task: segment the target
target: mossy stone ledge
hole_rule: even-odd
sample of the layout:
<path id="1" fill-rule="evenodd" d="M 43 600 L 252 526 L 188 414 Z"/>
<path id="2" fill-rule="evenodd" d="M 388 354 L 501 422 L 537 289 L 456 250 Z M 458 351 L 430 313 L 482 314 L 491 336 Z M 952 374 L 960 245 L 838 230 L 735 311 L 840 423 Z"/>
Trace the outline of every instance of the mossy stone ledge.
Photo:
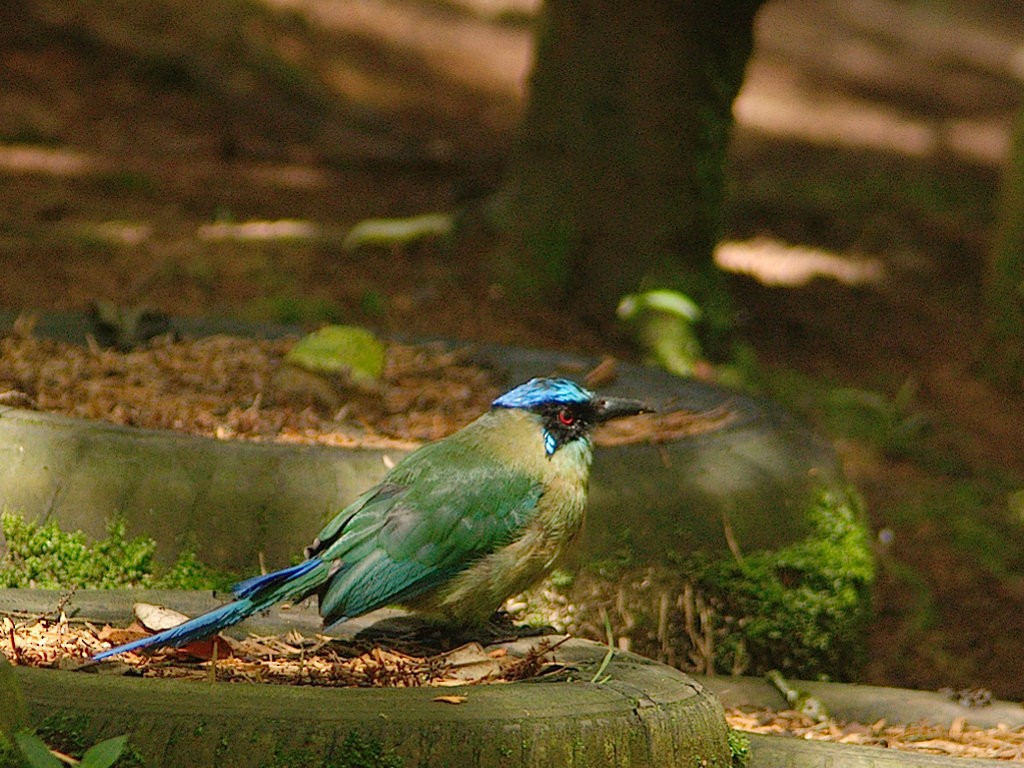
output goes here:
<path id="1" fill-rule="evenodd" d="M 730 761 L 728 730 L 720 704 L 702 687 L 678 671 L 622 651 L 602 667 L 607 648 L 577 639 L 558 648 L 558 658 L 570 667 L 562 679 L 449 688 L 326 688 L 236 683 L 208 683 L 22 668 L 15 668 L 34 724 L 56 745 L 73 738 L 84 745 L 112 735 L 126 734 L 139 765 L 166 767 L 204 765 L 247 768 L 314 766 L 452 768 L 567 768 L 656 768 L 729 767 Z M 440 695 L 465 697 L 459 705 L 437 700 Z"/>

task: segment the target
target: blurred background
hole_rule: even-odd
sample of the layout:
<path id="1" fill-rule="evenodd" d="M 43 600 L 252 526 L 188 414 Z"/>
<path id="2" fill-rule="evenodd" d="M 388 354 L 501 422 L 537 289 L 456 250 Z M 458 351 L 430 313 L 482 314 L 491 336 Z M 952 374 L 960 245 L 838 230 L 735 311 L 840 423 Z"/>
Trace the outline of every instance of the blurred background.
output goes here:
<path id="1" fill-rule="evenodd" d="M 1024 400 L 1021 396 L 1024 172 L 1012 138 L 1024 91 L 1024 14 L 1015 0 L 774 0 L 734 3 L 726 13 L 703 1 L 632 6 L 515 0 L 159 0 L 155 2 L 27 0 L 0 7 L 0 311 L 86 311 L 96 300 L 171 313 L 302 324 L 359 323 L 387 333 L 440 335 L 637 358 L 632 335 L 616 318 L 616 297 L 639 288 L 664 286 L 686 291 L 705 312 L 701 338 L 710 361 L 734 371 L 742 384 L 780 401 L 831 438 L 869 506 L 879 565 L 867 682 L 917 687 L 989 688 L 1003 698 L 1024 698 Z M 353 237 L 358 222 L 423 216 L 411 236 Z"/>

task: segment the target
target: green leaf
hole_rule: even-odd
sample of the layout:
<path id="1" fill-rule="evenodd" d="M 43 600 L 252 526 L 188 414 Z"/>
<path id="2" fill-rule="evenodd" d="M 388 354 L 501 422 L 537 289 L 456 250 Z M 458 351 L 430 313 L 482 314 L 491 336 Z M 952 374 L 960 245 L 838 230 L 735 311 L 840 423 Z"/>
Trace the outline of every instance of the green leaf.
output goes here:
<path id="1" fill-rule="evenodd" d="M 127 738 L 126 736 L 118 736 L 98 743 L 86 751 L 81 759 L 79 768 L 109 768 L 120 756 L 125 746 Z"/>
<path id="2" fill-rule="evenodd" d="M 331 325 L 322 328 L 300 339 L 285 356 L 285 362 L 310 372 L 329 375 L 341 375 L 351 379 L 351 383 L 359 387 L 373 387 L 382 375 L 385 361 L 385 346 L 370 330 L 355 326 Z"/>
<path id="3" fill-rule="evenodd" d="M 407 218 L 390 218 L 367 219 L 356 224 L 345 237 L 342 246 L 345 250 L 354 250 L 365 247 L 398 247 L 410 245 L 418 241 L 446 237 L 451 234 L 455 223 L 451 215 L 443 213 L 429 213 Z"/>
<path id="4" fill-rule="evenodd" d="M 13 668 L 4 655 L 0 653 L 0 735 L 5 736 L 8 740 L 14 737 L 16 732 L 26 727 L 28 723 L 27 713 L 21 691 L 14 676 Z"/>
<path id="5" fill-rule="evenodd" d="M 62 764 L 51 752 L 45 743 L 38 737 L 28 731 L 19 731 L 14 737 L 23 755 L 31 768 L 63 768 Z"/>

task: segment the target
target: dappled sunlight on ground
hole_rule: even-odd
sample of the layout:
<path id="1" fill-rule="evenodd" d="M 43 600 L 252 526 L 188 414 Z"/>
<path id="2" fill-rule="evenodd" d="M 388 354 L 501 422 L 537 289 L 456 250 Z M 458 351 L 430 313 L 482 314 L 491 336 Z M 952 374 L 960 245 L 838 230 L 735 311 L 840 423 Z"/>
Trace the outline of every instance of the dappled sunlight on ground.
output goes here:
<path id="1" fill-rule="evenodd" d="M 777 136 L 828 146 L 869 149 L 897 153 L 920 159 L 949 152 L 968 161 L 997 167 L 1005 157 L 1009 146 L 1010 116 L 978 120 L 956 119 L 940 121 L 909 116 L 897 109 L 878 105 L 869 101 L 834 97 L 785 88 L 772 75 L 754 70 L 734 106 L 735 117 L 739 127 Z"/>
<path id="2" fill-rule="evenodd" d="M 972 162 L 995 165 L 1001 162 L 1008 145 L 1009 117 L 1019 101 L 1020 84 L 1024 83 L 1024 46 L 1020 41 L 1021 24 L 997 28 L 970 6 L 908 5 L 876 0 L 786 0 L 765 4 L 757 19 L 758 50 L 749 67 L 747 80 L 734 108 L 739 127 L 824 145 L 890 151 L 918 158 L 950 152 Z"/>
<path id="3" fill-rule="evenodd" d="M 0 171 L 17 174 L 26 173 L 59 176 L 80 176 L 100 170 L 104 164 L 94 157 L 84 152 L 63 148 L 55 148 L 17 144 L 15 145 L 0 145 Z"/>
<path id="4" fill-rule="evenodd" d="M 200 240 L 213 241 L 233 240 L 242 241 L 301 240 L 313 240 L 321 234 L 320 228 L 314 223 L 307 220 L 254 220 L 241 223 L 221 222 L 203 225 L 198 228 L 197 235 Z"/>
<path id="5" fill-rule="evenodd" d="M 818 144 L 892 151 L 916 157 L 932 154 L 937 148 L 937 131 L 932 127 L 901 115 L 896 110 L 847 99 L 821 99 L 798 93 L 769 93 L 775 83 L 759 90 L 755 78 L 733 105 L 737 122 L 740 127 L 761 131 L 771 136 L 793 138 Z"/>
<path id="6" fill-rule="evenodd" d="M 531 12 L 533 3 L 494 0 L 479 7 L 485 17 L 456 13 L 445 9 L 443 4 L 397 2 L 389 0 L 266 0 L 269 6 L 301 11 L 329 29 L 358 37 L 387 40 L 390 45 L 407 54 L 416 56 L 438 75 L 485 93 L 521 95 L 532 54 L 532 35 L 527 27 L 495 24 L 493 19 L 504 10 Z M 349 93 L 359 93 L 375 97 L 380 90 L 391 98 L 422 98 L 424 93 L 397 88 L 394 82 L 386 83 L 375 77 L 372 70 L 359 73 L 351 71 L 337 77 L 336 84 Z M 467 0 L 465 6 L 477 6 L 477 0 Z"/>
<path id="7" fill-rule="evenodd" d="M 877 284 L 884 278 L 884 267 L 878 259 L 848 257 L 821 249 L 787 244 L 773 238 L 761 237 L 744 242 L 728 241 L 720 243 L 715 254 L 715 263 L 726 271 L 748 274 L 767 286 L 801 286 L 818 277 L 834 279 L 848 286 Z"/>

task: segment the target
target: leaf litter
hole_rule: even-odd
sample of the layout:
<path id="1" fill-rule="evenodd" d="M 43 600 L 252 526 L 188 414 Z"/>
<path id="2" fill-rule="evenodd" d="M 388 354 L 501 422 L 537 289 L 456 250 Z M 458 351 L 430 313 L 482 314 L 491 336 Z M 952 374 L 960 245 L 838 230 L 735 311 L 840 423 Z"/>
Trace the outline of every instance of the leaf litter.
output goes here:
<path id="1" fill-rule="evenodd" d="M 144 637 L 151 633 L 137 620 L 126 629 L 70 620 L 62 613 L 57 619 L 33 617 L 18 620 L 7 615 L 0 619 L 0 649 L 14 665 L 53 669 L 111 671 L 143 677 L 339 687 L 450 687 L 509 682 L 542 676 L 563 669 L 553 656 L 561 641 L 542 637 L 523 655 L 510 654 L 505 646 L 487 647 L 473 641 L 442 653 L 426 653 L 417 645 L 406 642 L 395 648 L 384 647 L 377 642 L 343 641 L 321 635 L 306 637 L 294 631 L 282 636 L 251 636 L 240 641 L 220 634 L 179 648 L 164 648 L 145 653 L 129 652 L 120 655 L 114 663 L 95 664 L 90 656 L 116 645 Z"/>
<path id="2" fill-rule="evenodd" d="M 24 321 L 0 340 L 0 405 L 39 410 L 141 428 L 172 430 L 224 440 L 234 439 L 358 447 L 409 449 L 452 433 L 486 411 L 504 388 L 495 369 L 478 358 L 472 345 L 453 349 L 439 344 L 387 344 L 382 382 L 378 392 L 342 391 L 336 409 L 276 386 L 276 376 L 296 338 L 257 339 L 218 335 L 199 338 L 178 338 L 168 333 L 127 351 L 90 344 L 80 345 L 33 336 L 31 321 Z M 662 443 L 721 428 L 735 417 L 727 404 L 706 413 L 671 407 L 660 413 L 635 416 L 601 426 L 594 437 L 597 444 Z M 537 375 L 575 375 L 596 389 L 616 378 L 616 360 L 607 358 L 591 371 L 537 371 Z"/>

